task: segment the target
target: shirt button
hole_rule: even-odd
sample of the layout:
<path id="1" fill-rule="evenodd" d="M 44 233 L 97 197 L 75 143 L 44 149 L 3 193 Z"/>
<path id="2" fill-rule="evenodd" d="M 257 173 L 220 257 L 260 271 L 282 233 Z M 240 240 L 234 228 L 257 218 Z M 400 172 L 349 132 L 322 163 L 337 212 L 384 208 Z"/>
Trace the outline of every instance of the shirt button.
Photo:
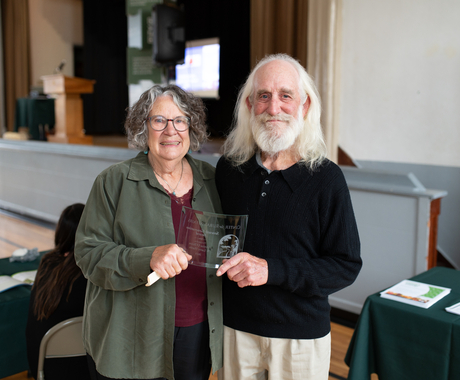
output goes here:
<path id="1" fill-rule="evenodd" d="M 271 182 L 269 180 L 265 180 L 265 184 L 267 185 Z"/>
<path id="2" fill-rule="evenodd" d="M 267 195 L 265 192 L 262 192 L 261 196 L 264 197 Z"/>
<path id="3" fill-rule="evenodd" d="M 210 305 L 213 306 L 214 304 L 214 302 L 210 302 Z"/>
<path id="4" fill-rule="evenodd" d="M 209 274 L 209 278 L 213 278 L 213 277 L 212 273 L 210 276 Z"/>
<path id="5" fill-rule="evenodd" d="M 212 328 L 211 333 L 214 333 L 215 331 L 215 329 L 213 329 Z"/>

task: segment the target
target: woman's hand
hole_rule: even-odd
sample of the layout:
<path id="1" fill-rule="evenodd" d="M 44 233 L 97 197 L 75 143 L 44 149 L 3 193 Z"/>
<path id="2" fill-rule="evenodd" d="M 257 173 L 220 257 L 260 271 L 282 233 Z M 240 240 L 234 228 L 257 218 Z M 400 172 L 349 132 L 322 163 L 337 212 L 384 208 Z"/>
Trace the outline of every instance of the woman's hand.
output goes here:
<path id="1" fill-rule="evenodd" d="M 158 276 L 165 280 L 173 277 L 179 274 L 183 270 L 187 269 L 188 265 L 188 261 L 192 259 L 192 256 L 188 254 L 176 244 L 166 245 L 157 247 L 152 254 L 150 262 L 150 268 L 157 273 Z"/>

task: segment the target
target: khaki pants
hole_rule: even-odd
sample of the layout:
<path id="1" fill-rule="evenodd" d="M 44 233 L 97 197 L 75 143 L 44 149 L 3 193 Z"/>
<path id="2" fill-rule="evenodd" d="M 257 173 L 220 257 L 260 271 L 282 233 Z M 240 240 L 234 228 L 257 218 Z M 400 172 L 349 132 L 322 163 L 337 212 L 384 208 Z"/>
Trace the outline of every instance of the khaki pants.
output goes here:
<path id="1" fill-rule="evenodd" d="M 223 367 L 219 372 L 219 380 L 328 380 L 331 350 L 331 340 L 330 333 L 320 339 L 302 340 L 271 338 L 267 338 L 243 332 L 224 326 L 224 360 Z"/>

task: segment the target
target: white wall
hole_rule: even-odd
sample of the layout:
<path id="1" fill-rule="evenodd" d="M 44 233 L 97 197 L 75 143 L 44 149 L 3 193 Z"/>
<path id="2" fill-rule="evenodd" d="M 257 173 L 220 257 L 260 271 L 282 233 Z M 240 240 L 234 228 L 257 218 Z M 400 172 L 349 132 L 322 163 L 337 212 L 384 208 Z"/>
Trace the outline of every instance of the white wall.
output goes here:
<path id="1" fill-rule="evenodd" d="M 41 85 L 40 76 L 52 74 L 54 70 L 64 58 L 66 63 L 62 71 L 64 75 L 73 76 L 74 71 L 73 64 L 73 45 L 83 45 L 83 8 L 82 1 L 78 0 L 29 0 L 31 62 L 31 85 Z"/>
<path id="2" fill-rule="evenodd" d="M 460 167 L 460 0 L 343 0 L 343 35 L 340 125 L 340 146 L 355 159 L 400 162 Z"/>

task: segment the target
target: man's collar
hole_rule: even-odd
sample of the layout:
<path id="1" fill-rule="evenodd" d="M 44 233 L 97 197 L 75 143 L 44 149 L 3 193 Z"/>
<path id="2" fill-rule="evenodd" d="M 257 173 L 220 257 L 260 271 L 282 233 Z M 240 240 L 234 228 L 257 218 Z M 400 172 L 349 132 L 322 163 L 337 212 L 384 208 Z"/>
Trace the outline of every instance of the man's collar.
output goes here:
<path id="1" fill-rule="evenodd" d="M 266 172 L 266 169 L 260 166 L 257 162 L 256 158 L 256 154 L 254 154 L 248 161 L 241 165 L 241 169 L 247 176 L 252 175 L 255 171 L 260 170 L 262 170 Z"/>
<path id="2" fill-rule="evenodd" d="M 284 179 L 290 187 L 292 191 L 296 191 L 302 184 L 306 180 L 308 176 L 312 175 L 312 172 L 306 168 L 304 164 L 300 163 L 296 163 L 288 168 L 284 170 L 278 171 L 272 171 L 273 174 L 280 173 Z M 256 153 L 252 158 L 244 164 L 242 165 L 241 169 L 249 176 L 253 174 L 257 171 L 262 171 L 268 173 L 266 168 L 259 165 L 256 158 Z"/>
<path id="3" fill-rule="evenodd" d="M 263 168 L 270 174 L 273 170 L 269 169 L 262 163 L 262 159 L 260 151 L 258 151 L 255 153 L 256 161 L 260 167 L 261 166 Z"/>
<path id="4" fill-rule="evenodd" d="M 300 163 L 296 163 L 288 168 L 284 170 L 280 171 L 281 174 L 290 187 L 293 192 L 297 190 L 307 179 L 312 173 L 306 168 L 304 164 Z"/>

